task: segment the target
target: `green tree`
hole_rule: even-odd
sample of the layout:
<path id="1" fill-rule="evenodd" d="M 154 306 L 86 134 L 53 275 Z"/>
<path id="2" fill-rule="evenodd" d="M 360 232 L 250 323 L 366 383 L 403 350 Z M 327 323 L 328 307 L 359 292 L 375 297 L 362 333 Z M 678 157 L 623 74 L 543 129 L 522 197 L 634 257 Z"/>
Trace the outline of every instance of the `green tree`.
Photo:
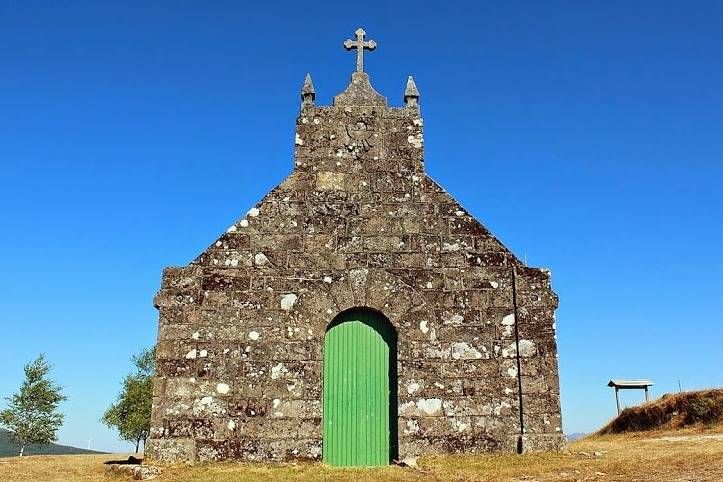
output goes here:
<path id="1" fill-rule="evenodd" d="M 117 430 L 122 439 L 135 443 L 135 451 L 138 452 L 140 443 L 143 442 L 144 447 L 150 428 L 153 382 L 153 378 L 155 370 L 155 347 L 143 350 L 140 354 L 131 357 L 135 367 L 135 372 L 125 377 L 123 381 L 123 387 L 115 403 L 110 406 L 104 414 L 101 420 L 108 426 Z"/>
<path id="2" fill-rule="evenodd" d="M 45 354 L 40 354 L 36 360 L 24 366 L 25 379 L 22 384 L 18 393 L 6 398 L 9 407 L 0 412 L 0 423 L 12 432 L 12 437 L 19 446 L 19 456 L 23 456 L 26 446 L 30 444 L 46 444 L 57 440 L 56 432 L 62 425 L 64 417 L 58 410 L 58 404 L 68 398 L 62 394 L 62 387 L 58 386 L 48 377 L 51 367 L 45 358 Z"/>

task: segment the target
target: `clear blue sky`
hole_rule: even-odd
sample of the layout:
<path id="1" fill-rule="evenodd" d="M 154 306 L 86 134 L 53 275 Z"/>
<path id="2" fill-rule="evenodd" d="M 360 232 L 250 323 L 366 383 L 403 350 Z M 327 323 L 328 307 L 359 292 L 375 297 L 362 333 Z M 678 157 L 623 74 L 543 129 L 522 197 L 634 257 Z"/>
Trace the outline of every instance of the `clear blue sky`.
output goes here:
<path id="1" fill-rule="evenodd" d="M 560 300 L 558 331 L 565 432 L 592 431 L 614 414 L 613 396 L 605 384 L 610 377 L 647 377 L 655 379 L 654 396 L 676 389 L 679 379 L 685 389 L 723 385 L 721 293 L 723 286 L 723 4 L 719 2 L 445 2 L 433 8 L 425 2 L 390 2 L 370 8 L 373 2 L 184 2 L 6 1 L 0 5 L 0 204 L 2 211 L 0 277 L 2 341 L 0 395 L 9 395 L 20 382 L 22 365 L 43 350 L 55 366 L 54 374 L 71 398 L 63 406 L 68 418 L 60 433 L 61 442 L 110 450 L 127 447 L 97 421 L 118 390 L 132 354 L 154 342 L 158 316 L 151 304 L 164 266 L 185 264 L 290 172 L 300 88 L 306 71 L 313 73 L 318 103 L 325 104 L 346 85 L 355 61 L 340 45 L 361 24 L 380 46 L 365 61 L 376 88 L 399 106 L 407 75 L 413 73 L 422 95 L 427 171 L 530 265 L 550 267 Z"/>

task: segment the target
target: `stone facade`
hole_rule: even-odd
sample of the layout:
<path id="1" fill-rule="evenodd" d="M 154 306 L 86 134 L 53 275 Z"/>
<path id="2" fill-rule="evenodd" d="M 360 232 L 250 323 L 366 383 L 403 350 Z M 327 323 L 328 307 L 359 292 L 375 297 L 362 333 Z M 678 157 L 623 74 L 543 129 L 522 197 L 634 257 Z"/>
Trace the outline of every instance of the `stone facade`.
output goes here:
<path id="1" fill-rule="evenodd" d="M 147 449 L 148 458 L 162 461 L 235 459 L 256 460 L 321 459 L 322 451 L 323 350 L 325 329 L 338 313 L 353 307 L 369 307 L 386 315 L 398 336 L 398 457 L 445 453 L 556 449 L 562 444 L 554 315 L 558 300 L 551 288 L 549 271 L 525 266 L 423 170 L 423 127 L 416 86 L 409 80 L 402 107 L 388 107 L 386 99 L 374 91 L 365 72 L 355 72 L 349 87 L 328 106 L 314 106 L 314 89 L 308 76 L 302 91 L 302 108 L 296 124 L 294 171 L 188 266 L 165 269 L 155 304 L 160 313 L 151 435 Z"/>

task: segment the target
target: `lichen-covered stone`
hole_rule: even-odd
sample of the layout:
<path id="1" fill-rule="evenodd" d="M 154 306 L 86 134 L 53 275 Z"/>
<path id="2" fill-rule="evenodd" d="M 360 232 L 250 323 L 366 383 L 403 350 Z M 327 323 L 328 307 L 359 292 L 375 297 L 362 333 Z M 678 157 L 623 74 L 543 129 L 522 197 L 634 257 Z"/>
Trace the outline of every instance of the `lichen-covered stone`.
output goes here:
<path id="1" fill-rule="evenodd" d="M 433 453 L 515 451 L 521 436 L 523 450 L 549 450 L 562 444 L 554 316 L 558 298 L 551 289 L 549 271 L 527 267 L 424 172 L 422 123 L 416 86 L 408 83 L 404 107 L 387 107 L 387 101 L 372 89 L 366 73 L 356 72 L 348 89 L 335 98 L 334 106 L 314 106 L 315 91 L 309 77 L 302 92 L 302 108 L 296 123 L 294 169 L 288 177 L 232 225 L 187 267 L 164 269 L 161 288 L 154 301 L 160 313 L 152 427 L 146 456 L 159 461 L 236 459 L 254 460 L 320 459 L 322 452 L 323 346 L 326 327 L 338 313 L 353 307 L 368 307 L 382 312 L 397 329 L 399 459 Z"/>

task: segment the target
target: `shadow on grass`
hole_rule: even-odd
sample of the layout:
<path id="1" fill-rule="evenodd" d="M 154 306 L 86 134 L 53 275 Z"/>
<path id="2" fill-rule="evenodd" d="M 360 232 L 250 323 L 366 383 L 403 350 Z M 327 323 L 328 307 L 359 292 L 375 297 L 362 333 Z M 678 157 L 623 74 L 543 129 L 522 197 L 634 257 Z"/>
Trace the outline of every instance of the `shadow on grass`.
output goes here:
<path id="1" fill-rule="evenodd" d="M 137 458 L 131 455 L 127 459 L 123 460 L 113 460 L 104 462 L 104 464 L 109 465 L 139 465 L 142 463 L 143 459 L 141 458 Z"/>

